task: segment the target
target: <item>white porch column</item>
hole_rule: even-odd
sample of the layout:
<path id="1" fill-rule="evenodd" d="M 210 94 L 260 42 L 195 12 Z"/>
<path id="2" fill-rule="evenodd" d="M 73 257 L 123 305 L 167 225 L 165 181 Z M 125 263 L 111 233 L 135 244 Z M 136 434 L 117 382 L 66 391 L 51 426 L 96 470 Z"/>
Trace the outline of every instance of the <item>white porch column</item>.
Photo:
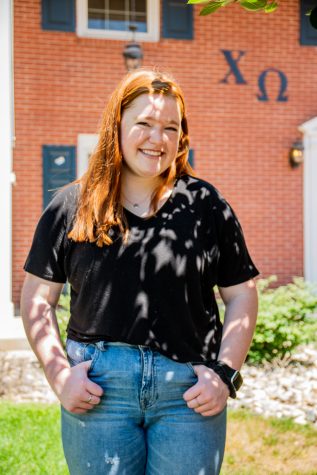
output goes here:
<path id="1" fill-rule="evenodd" d="M 21 318 L 15 318 L 12 300 L 12 195 L 11 191 L 12 181 L 13 114 L 13 66 L 12 53 L 13 47 L 12 34 L 13 8 L 11 0 L 0 0 L 0 62 L 1 66 L 0 83 L 0 209 L 1 231 L 0 259 L 1 267 L 0 304 L 0 350 L 5 349 L 14 349 L 26 347 L 26 339 L 24 335 Z"/>
<path id="2" fill-rule="evenodd" d="M 317 116 L 301 125 L 299 129 L 304 135 L 304 217 L 304 274 L 305 280 L 317 283 Z"/>

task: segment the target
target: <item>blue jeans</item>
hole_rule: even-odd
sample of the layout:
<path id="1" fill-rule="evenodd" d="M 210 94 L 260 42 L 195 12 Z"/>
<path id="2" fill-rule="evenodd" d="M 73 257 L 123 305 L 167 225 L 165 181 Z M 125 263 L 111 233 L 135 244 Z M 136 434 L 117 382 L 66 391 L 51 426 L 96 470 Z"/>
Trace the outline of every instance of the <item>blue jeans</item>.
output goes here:
<path id="1" fill-rule="evenodd" d="M 219 474 L 223 458 L 226 433 L 226 409 L 214 416 L 203 416 L 188 407 L 182 396 L 184 392 L 196 383 L 197 379 L 191 364 L 177 362 L 146 346 L 104 341 L 93 344 L 80 343 L 67 339 L 67 355 L 72 366 L 86 360 L 92 360 L 88 375 L 90 379 L 102 387 L 104 391 L 100 404 L 84 414 L 73 414 L 62 408 L 62 437 L 64 452 L 71 475 L 214 475 Z"/>

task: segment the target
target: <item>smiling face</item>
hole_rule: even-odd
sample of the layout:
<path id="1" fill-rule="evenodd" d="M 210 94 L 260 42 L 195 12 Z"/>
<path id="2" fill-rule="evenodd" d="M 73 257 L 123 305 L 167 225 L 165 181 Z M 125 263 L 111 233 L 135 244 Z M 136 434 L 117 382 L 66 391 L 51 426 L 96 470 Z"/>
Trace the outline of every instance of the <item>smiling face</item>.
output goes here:
<path id="1" fill-rule="evenodd" d="M 123 111 L 121 123 L 121 146 L 123 157 L 123 172 L 125 168 L 135 175 L 142 177 L 156 177 L 162 174 L 172 163 L 176 159 L 181 133 L 181 114 L 179 105 L 177 101 L 174 97 L 157 94 L 142 94 L 132 101 L 129 107 Z"/>

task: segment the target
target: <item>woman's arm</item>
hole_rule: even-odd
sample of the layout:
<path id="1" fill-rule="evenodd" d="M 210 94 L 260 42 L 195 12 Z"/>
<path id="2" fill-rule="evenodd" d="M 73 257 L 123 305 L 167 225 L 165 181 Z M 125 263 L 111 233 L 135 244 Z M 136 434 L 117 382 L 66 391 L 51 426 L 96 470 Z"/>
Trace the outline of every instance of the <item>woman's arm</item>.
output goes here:
<path id="1" fill-rule="evenodd" d="M 254 280 L 251 280 L 234 286 L 218 288 L 225 305 L 225 313 L 221 346 L 219 352 L 218 359 L 235 369 L 239 370 L 245 360 L 253 335 L 256 323 L 258 304 L 256 286 Z M 205 416 L 210 416 L 216 414 L 222 410 L 226 404 L 229 393 L 228 387 L 214 371 L 204 365 L 195 365 L 195 371 L 198 377 L 198 382 L 187 391 L 183 395 L 189 407 Z"/>
<path id="2" fill-rule="evenodd" d="M 21 312 L 24 326 L 28 340 L 44 371 L 50 385 L 64 407 L 71 412 L 78 413 L 85 412 L 99 402 L 102 391 L 100 387 L 88 379 L 87 374 L 91 361 L 84 362 L 71 368 L 65 355 L 61 341 L 56 315 L 56 308 L 63 285 L 58 283 L 51 282 L 27 273 L 22 290 L 21 301 Z M 88 400 L 89 394 L 94 394 L 89 404 L 84 401 Z"/>
<path id="3" fill-rule="evenodd" d="M 220 295 L 225 305 L 225 313 L 223 329 L 222 340 L 218 359 L 224 362 L 233 368 L 239 370 L 244 362 L 251 343 L 255 328 L 258 308 L 258 302 L 256 286 L 254 280 L 250 280 L 241 284 L 224 288 L 219 288 Z"/>

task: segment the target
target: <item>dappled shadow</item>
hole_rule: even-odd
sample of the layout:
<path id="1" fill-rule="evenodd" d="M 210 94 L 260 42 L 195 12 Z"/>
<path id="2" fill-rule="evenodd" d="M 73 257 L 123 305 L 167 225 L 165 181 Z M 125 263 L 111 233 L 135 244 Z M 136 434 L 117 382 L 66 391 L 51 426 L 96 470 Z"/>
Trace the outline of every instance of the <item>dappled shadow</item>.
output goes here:
<path id="1" fill-rule="evenodd" d="M 128 241 L 124 244 L 121 238 L 113 231 L 114 243 L 109 247 L 100 248 L 91 243 L 71 244 L 65 260 L 65 266 L 72 289 L 70 335 L 85 338 L 122 340 L 132 344 L 142 343 L 157 349 L 176 360 L 185 361 L 216 357 L 221 338 L 221 325 L 213 289 L 214 285 L 225 280 L 228 270 L 219 272 L 222 248 L 226 255 L 222 265 L 231 266 L 233 280 L 241 271 L 250 274 L 255 269 L 247 253 L 238 221 L 228 204 L 210 184 L 187 176 L 178 179 L 171 197 L 155 215 L 149 219 L 140 218 L 129 211 L 125 210 L 130 230 Z M 229 230 L 223 234 L 225 227 Z"/>

